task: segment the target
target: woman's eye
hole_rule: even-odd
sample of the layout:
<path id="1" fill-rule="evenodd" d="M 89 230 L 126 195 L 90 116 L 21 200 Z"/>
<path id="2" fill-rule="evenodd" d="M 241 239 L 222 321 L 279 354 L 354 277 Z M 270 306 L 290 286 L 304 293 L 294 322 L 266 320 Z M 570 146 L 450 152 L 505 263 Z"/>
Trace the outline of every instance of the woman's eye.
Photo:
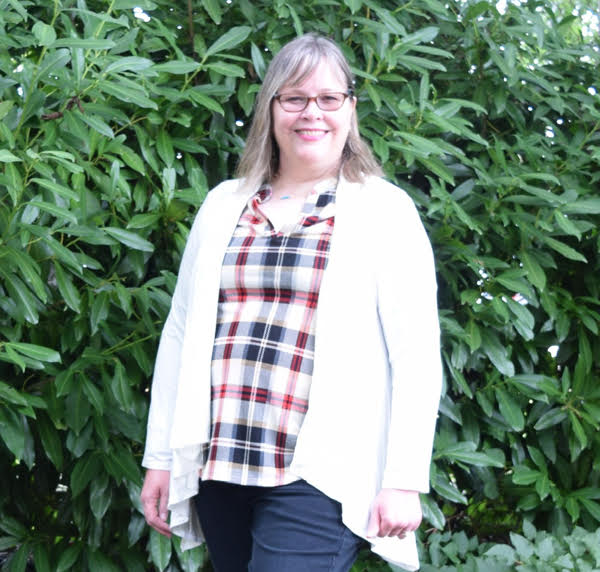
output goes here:
<path id="1" fill-rule="evenodd" d="M 303 103 L 305 99 L 303 96 L 287 96 L 283 98 L 283 99 L 285 103 L 298 104 Z"/>

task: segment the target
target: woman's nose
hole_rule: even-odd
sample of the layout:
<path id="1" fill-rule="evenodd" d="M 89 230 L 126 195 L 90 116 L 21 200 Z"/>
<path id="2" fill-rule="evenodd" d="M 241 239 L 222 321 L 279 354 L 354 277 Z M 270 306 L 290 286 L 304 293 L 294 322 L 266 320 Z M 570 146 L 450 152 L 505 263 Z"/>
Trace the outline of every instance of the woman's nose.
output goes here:
<path id="1" fill-rule="evenodd" d="M 302 113 L 303 116 L 311 117 L 318 116 L 322 115 L 322 111 L 317 104 L 316 98 L 310 98 L 306 106 Z"/>

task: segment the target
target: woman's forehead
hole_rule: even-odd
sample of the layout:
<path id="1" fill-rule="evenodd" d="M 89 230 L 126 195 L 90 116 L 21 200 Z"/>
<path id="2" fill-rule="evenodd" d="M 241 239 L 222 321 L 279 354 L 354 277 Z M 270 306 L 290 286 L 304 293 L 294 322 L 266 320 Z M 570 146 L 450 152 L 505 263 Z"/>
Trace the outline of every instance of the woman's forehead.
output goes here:
<path id="1" fill-rule="evenodd" d="M 333 76 L 345 86 L 347 79 L 343 71 L 337 63 L 330 58 L 322 58 L 315 60 L 309 57 L 305 57 L 298 67 L 282 85 L 281 87 L 296 87 L 300 85 L 305 81 L 322 65 L 327 66 Z"/>

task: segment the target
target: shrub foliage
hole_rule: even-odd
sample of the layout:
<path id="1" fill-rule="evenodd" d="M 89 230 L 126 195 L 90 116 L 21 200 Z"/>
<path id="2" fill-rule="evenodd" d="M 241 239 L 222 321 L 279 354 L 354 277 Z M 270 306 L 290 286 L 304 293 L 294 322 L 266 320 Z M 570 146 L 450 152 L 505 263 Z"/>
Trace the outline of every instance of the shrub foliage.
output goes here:
<path id="1" fill-rule="evenodd" d="M 436 250 L 446 380 L 432 466 L 432 495 L 423 499 L 429 528 L 458 530 L 490 540 L 508 540 L 508 530 L 520 529 L 523 516 L 543 530 L 565 535 L 576 524 L 592 531 L 600 520 L 600 337 L 599 232 L 600 116 L 598 36 L 583 36 L 582 18 L 572 14 L 570 3 L 525 0 L 500 12 L 493 1 L 310 0 L 300 3 L 276 1 L 56 0 L 3 0 L 0 15 L 0 457 L 3 469 L 0 491 L 0 551 L 10 551 L 7 569 L 21 571 L 33 560 L 36 570 L 197 570 L 206 559 L 202 550 L 180 553 L 179 546 L 145 529 L 138 499 L 149 384 L 158 337 L 167 312 L 183 245 L 193 216 L 210 186 L 232 175 L 242 145 L 257 88 L 272 53 L 297 34 L 313 30 L 335 37 L 356 69 L 360 126 L 390 177 L 415 199 Z M 424 537 L 425 546 L 441 541 Z"/>

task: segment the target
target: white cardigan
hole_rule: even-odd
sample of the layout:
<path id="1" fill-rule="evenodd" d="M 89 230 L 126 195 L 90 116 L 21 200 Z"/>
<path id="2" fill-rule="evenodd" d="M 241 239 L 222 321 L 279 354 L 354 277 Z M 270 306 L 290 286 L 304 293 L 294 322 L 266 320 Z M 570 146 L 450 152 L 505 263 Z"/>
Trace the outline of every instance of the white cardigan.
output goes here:
<path id="1" fill-rule="evenodd" d="M 434 265 L 431 247 L 414 204 L 404 191 L 375 176 L 361 184 L 340 180 L 336 196 L 336 214 L 328 265 L 322 281 L 316 319 L 314 368 L 308 410 L 299 435 L 290 470 L 342 504 L 343 522 L 356 534 L 364 538 L 371 504 L 381 487 L 429 491 L 429 467 L 442 379 Z M 222 258 L 240 215 L 254 189 L 242 189 L 239 179 L 223 182 L 208 194 L 193 224 L 184 253 L 171 308 L 161 336 L 153 380 L 144 467 L 171 471 L 169 497 L 172 532 L 183 537 L 183 548 L 192 548 L 203 540 L 191 499 L 197 493 L 202 444 L 209 441 L 211 424 L 211 366 Z M 415 541 L 413 533 L 403 540 L 396 538 L 371 539 L 372 549 L 389 561 L 412 571 L 419 567 Z"/>

